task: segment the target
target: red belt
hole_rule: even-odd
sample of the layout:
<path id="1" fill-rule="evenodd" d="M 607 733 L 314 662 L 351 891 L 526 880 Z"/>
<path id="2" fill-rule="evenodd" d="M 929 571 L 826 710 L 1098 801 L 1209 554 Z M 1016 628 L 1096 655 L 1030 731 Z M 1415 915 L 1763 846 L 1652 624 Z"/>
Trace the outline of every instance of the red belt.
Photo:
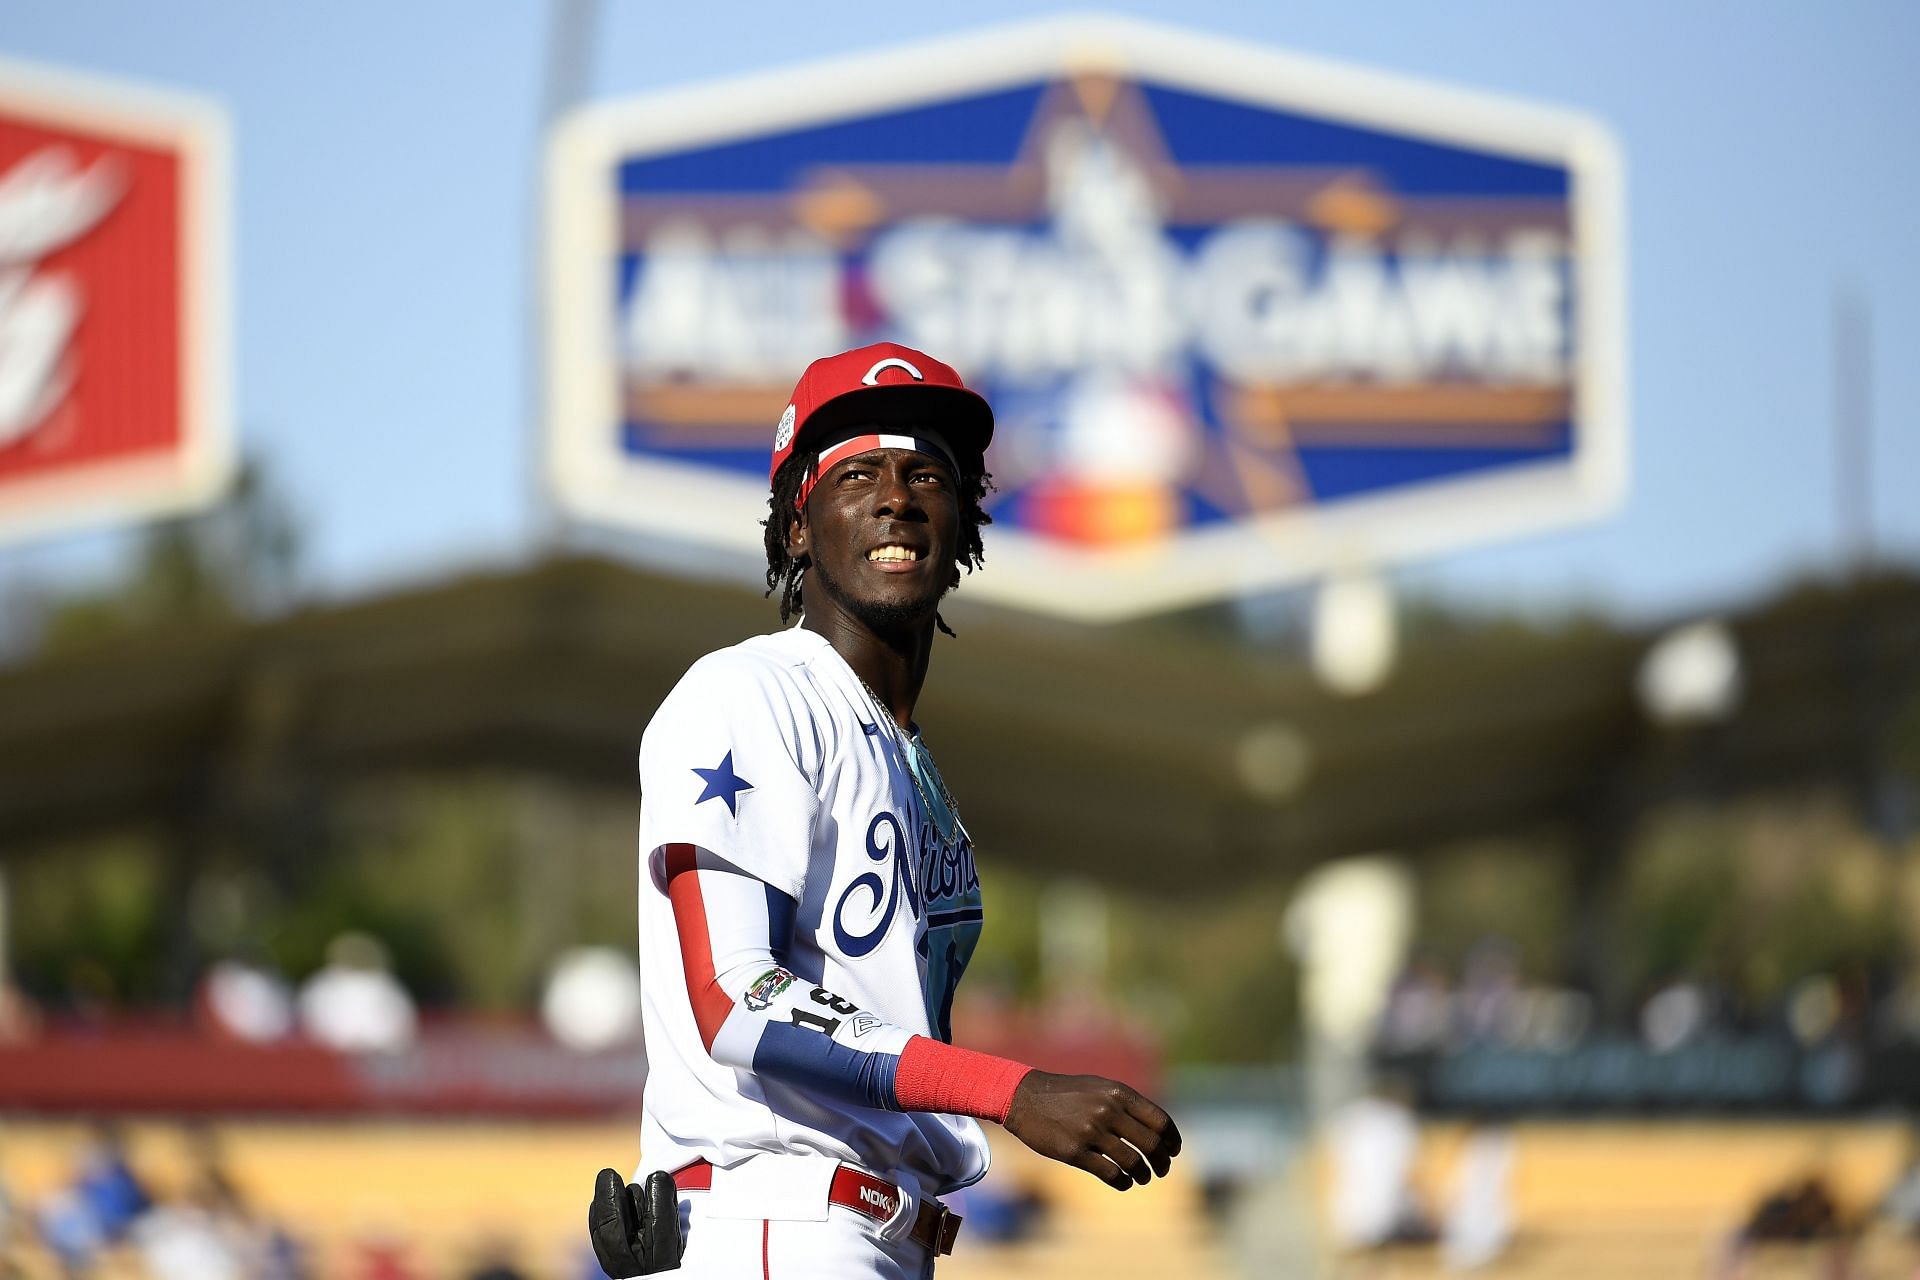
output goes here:
<path id="1" fill-rule="evenodd" d="M 893 1218 L 903 1192 L 895 1184 L 842 1163 L 831 1180 L 828 1197 L 830 1203 L 846 1207 L 883 1224 Z M 936 1200 L 927 1199 L 920 1202 L 910 1238 L 938 1255 L 950 1255 L 962 1219 Z M 683 1192 L 711 1190 L 713 1165 L 705 1159 L 698 1159 L 672 1172 L 676 1189 Z"/>

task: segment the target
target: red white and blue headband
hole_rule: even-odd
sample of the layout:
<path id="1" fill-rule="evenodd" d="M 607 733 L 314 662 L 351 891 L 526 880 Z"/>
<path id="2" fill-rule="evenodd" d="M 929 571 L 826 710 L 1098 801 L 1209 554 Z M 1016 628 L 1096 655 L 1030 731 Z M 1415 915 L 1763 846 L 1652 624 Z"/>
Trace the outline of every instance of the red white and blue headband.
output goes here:
<path id="1" fill-rule="evenodd" d="M 915 435 L 874 432 L 870 429 L 862 429 L 862 434 L 852 435 L 824 447 L 802 477 L 796 499 L 796 509 L 803 509 L 814 486 L 837 462 L 876 449 L 903 449 L 921 453 L 941 461 L 958 477 L 960 470 L 949 447 L 937 437 L 924 433 Z"/>

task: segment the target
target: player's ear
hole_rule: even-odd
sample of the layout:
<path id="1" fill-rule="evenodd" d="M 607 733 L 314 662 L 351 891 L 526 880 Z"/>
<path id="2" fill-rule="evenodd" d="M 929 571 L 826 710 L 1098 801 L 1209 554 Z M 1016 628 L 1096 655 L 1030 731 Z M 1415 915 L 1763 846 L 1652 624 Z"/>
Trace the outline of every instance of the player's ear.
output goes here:
<path id="1" fill-rule="evenodd" d="M 786 548 L 789 558 L 798 561 L 810 552 L 810 531 L 808 526 L 806 508 L 802 505 L 796 511 L 793 521 L 789 524 L 786 537 Z"/>

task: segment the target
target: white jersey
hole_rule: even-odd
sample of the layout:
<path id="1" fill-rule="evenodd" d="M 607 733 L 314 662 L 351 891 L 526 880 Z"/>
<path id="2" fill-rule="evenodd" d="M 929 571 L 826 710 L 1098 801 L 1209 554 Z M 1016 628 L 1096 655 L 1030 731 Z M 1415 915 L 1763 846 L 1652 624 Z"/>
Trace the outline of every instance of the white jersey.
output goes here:
<path id="1" fill-rule="evenodd" d="M 639 934 L 649 1075 L 643 1103 L 642 1170 L 671 1169 L 700 1156 L 724 1167 L 758 1151 L 816 1154 L 847 1160 L 933 1195 L 970 1184 L 985 1173 L 989 1151 L 978 1121 L 965 1116 L 891 1110 L 846 1102 L 777 1078 L 720 1064 L 705 1049 L 688 992 L 681 945 L 660 862 L 668 846 L 698 846 L 792 899 L 792 945 L 780 961 L 801 979 L 827 988 L 906 1032 L 948 1041 L 952 994 L 977 941 L 982 915 L 978 876 L 964 830 L 948 843 L 926 813 L 897 738 L 854 672 L 825 638 L 798 626 L 712 653 L 696 663 L 663 702 L 646 730 L 641 749 Z"/>

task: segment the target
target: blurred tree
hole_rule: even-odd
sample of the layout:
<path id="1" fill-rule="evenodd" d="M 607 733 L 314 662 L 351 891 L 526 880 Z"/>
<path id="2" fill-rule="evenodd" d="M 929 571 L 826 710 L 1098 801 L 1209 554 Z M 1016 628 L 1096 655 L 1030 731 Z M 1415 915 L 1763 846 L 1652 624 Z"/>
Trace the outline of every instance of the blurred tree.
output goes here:
<path id="1" fill-rule="evenodd" d="M 1531 981 L 1558 980 L 1565 968 L 1572 923 L 1572 887 L 1566 848 L 1549 837 L 1529 841 L 1471 841 L 1430 850 L 1412 863 L 1418 880 L 1416 937 L 1419 949 L 1455 976 L 1472 948 L 1488 939 L 1500 939 L 1516 948 L 1524 977 Z"/>
<path id="2" fill-rule="evenodd" d="M 257 459 L 244 463 L 232 491 L 219 505 L 203 513 L 156 522 L 148 529 L 121 578 L 104 588 L 55 598 L 46 604 L 38 642 L 42 653 L 72 652 L 143 628 L 224 622 L 239 618 L 268 616 L 291 605 L 295 594 L 301 535 L 289 501 Z"/>
<path id="3" fill-rule="evenodd" d="M 11 957 L 18 980 L 35 999 L 63 1012 L 92 1012 L 99 1008 L 150 1002 L 162 993 L 162 975 L 156 962 L 166 930 L 159 864 L 147 843 L 139 838 L 120 838 L 42 850 L 9 866 Z"/>
<path id="4" fill-rule="evenodd" d="M 1907 694 L 1892 717 L 1889 731 L 1888 764 L 1902 782 L 1904 789 L 1904 823 L 1910 832 L 1920 824 L 1920 687 Z"/>
<path id="5" fill-rule="evenodd" d="M 578 791 L 552 797 L 550 783 L 510 776 L 474 775 L 371 783 L 342 799 L 330 855 L 300 880 L 279 887 L 259 918 L 261 940 L 278 967 L 298 977 L 318 967 L 329 939 L 350 928 L 378 936 L 393 952 L 396 972 L 418 999 L 486 1009 L 526 1008 L 536 997 L 552 957 L 568 947 L 598 943 L 630 948 L 634 923 L 634 802 L 630 796 Z"/>
<path id="6" fill-rule="evenodd" d="M 536 999 L 552 957 L 570 946 L 599 943 L 627 949 L 633 944 L 636 802 L 631 794 L 577 791 L 552 796 L 553 784 L 509 775 L 384 779 L 335 798 L 329 822 L 270 851 L 260 842 L 197 847 L 179 893 L 170 887 L 178 866 L 168 855 L 177 838 L 151 830 L 86 845 L 50 847 L 16 858 L 9 867 L 16 969 L 30 993 L 60 1009 L 84 1002 L 140 1005 L 180 1001 L 206 963 L 229 955 L 268 963 L 297 982 L 321 966 L 328 941 L 348 930 L 364 931 L 386 943 L 401 981 L 425 1004 L 491 1009 L 526 1009 Z"/>
<path id="7" fill-rule="evenodd" d="M 1292 1048 L 1297 1003 L 1295 967 L 1279 940 L 1279 924 L 1290 888 L 1279 879 L 1262 886 L 1237 886 L 1231 896 L 1172 903 L 1160 898 L 1116 892 L 1107 896 L 1109 960 L 1103 993 L 1114 1013 L 1158 1037 L 1171 1063 L 1271 1063 Z M 1042 939 L 1047 883 L 997 859 L 980 866 L 988 916 L 963 991 L 979 996 L 984 986 L 1028 1004 L 1042 998 Z"/>
<path id="8" fill-rule="evenodd" d="M 1266 884 L 1233 886 L 1231 894 L 1184 902 L 1128 895 L 1115 899 L 1111 980 L 1124 1010 L 1129 1008 L 1163 1038 L 1169 1061 L 1178 1064 L 1244 1063 L 1268 1065 L 1297 1048 L 1299 974 L 1281 939 L 1280 924 L 1293 886 L 1278 878 Z M 1137 993 L 1147 993 L 1145 1006 L 1132 1006 Z"/>
<path id="9" fill-rule="evenodd" d="M 1881 969 L 1896 961 L 1903 926 L 1899 867 L 1846 807 L 1829 797 L 1775 797 L 1717 809 L 1693 807 L 1663 811 L 1646 822 L 1628 850 L 1625 918 L 1620 961 L 1641 991 L 1670 978 L 1686 976 L 1716 980 L 1750 1008 L 1770 1007 L 1794 981 L 1814 974 Z"/>
<path id="10" fill-rule="evenodd" d="M 1040 881 L 1000 861 L 981 860 L 978 866 L 987 915 L 974 955 L 969 963 L 966 990 L 973 990 L 977 982 L 992 985 L 1000 994 L 1028 1002 L 1039 995 L 1040 951 Z"/>

